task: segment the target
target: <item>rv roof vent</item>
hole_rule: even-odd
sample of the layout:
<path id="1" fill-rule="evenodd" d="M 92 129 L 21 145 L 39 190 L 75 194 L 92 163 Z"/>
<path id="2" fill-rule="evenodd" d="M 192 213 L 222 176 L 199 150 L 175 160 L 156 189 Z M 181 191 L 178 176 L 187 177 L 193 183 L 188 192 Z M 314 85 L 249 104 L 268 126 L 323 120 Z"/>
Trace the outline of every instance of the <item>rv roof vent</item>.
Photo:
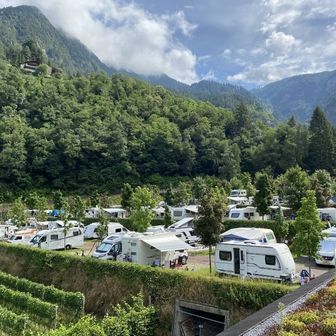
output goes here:
<path id="1" fill-rule="evenodd" d="M 247 240 L 242 242 L 245 244 L 257 244 L 260 242 L 257 240 Z"/>

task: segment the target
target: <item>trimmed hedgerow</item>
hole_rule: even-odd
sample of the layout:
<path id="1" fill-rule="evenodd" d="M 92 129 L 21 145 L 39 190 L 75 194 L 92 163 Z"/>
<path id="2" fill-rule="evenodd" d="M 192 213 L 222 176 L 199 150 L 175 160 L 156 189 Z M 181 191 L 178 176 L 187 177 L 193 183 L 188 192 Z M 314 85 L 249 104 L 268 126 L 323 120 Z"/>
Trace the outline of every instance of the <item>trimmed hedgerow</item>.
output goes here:
<path id="1" fill-rule="evenodd" d="M 9 310 L 2 306 L 0 306 L 0 329 L 7 332 L 11 334 L 20 335 L 24 333 L 28 321 L 28 317 L 25 315 L 17 314 Z"/>
<path id="2" fill-rule="evenodd" d="M 26 312 L 28 315 L 32 315 L 40 317 L 46 319 L 51 323 L 55 322 L 57 318 L 57 305 L 42 301 L 39 299 L 35 298 L 28 294 L 12 290 L 0 284 L 0 300 L 1 304 L 5 305 L 9 305 Z"/>
<path id="3" fill-rule="evenodd" d="M 41 300 L 56 304 L 67 309 L 75 315 L 83 314 L 85 302 L 85 298 L 83 294 L 78 292 L 66 292 L 62 290 L 56 288 L 52 286 L 47 286 L 37 283 L 31 281 L 23 278 L 19 278 L 6 273 L 0 272 L 0 284 L 12 289 L 31 294 L 33 297 L 41 299 Z"/>

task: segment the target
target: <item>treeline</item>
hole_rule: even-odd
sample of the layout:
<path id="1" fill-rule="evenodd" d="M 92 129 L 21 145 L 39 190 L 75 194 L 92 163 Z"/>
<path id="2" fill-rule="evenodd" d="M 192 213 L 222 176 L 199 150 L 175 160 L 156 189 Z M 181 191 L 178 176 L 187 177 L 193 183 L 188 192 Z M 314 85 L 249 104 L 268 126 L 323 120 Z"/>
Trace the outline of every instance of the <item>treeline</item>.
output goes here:
<path id="1" fill-rule="evenodd" d="M 143 82 L 120 75 L 91 74 L 87 76 L 59 77 L 30 76 L 4 61 L 0 62 L 0 181 L 5 189 L 57 188 L 71 191 L 78 190 L 86 192 L 95 188 L 111 191 L 120 190 L 122 183 L 140 184 L 147 181 L 158 183 L 169 177 L 192 177 L 200 175 L 209 175 L 229 180 L 243 172 L 254 174 L 262 169 L 276 176 L 297 165 L 311 172 L 324 168 L 331 174 L 335 174 L 335 131 L 325 118 L 323 112 L 316 108 L 310 126 L 297 124 L 294 119 L 273 128 L 252 120 L 247 107 L 241 104 L 233 111 L 215 107 L 209 103 L 197 101 L 174 95 L 161 87 L 155 87 Z"/>

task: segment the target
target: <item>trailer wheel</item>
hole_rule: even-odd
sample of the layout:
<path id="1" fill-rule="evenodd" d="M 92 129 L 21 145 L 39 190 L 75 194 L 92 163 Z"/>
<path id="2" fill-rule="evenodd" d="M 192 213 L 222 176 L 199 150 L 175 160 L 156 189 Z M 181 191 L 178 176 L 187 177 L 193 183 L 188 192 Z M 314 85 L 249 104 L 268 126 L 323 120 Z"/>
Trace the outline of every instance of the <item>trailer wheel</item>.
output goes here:
<path id="1" fill-rule="evenodd" d="M 187 263 L 187 257 L 183 256 L 181 261 L 182 263 L 182 265 L 186 265 Z"/>
<path id="2" fill-rule="evenodd" d="M 70 250 L 71 248 L 71 244 L 70 246 L 69 244 L 65 246 L 65 248 L 66 250 Z"/>

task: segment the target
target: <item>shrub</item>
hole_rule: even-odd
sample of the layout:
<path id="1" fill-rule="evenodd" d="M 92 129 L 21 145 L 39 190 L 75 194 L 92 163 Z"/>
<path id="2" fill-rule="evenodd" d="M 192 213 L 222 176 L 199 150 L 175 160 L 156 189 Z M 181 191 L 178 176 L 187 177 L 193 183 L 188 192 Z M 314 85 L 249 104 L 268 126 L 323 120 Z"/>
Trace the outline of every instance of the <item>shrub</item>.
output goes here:
<path id="1" fill-rule="evenodd" d="M 83 294 L 78 292 L 66 292 L 62 290 L 56 288 L 52 286 L 45 286 L 41 284 L 33 282 L 23 278 L 19 278 L 2 272 L 0 272 L 0 284 L 12 289 L 31 294 L 33 297 L 41 299 L 41 300 L 56 304 L 65 308 L 70 312 L 76 315 L 82 314 L 84 312 L 85 298 Z"/>
<path id="2" fill-rule="evenodd" d="M 325 336 L 332 336 L 336 335 L 336 318 L 327 318 L 322 321 L 322 329 L 324 333 Z"/>
<path id="3" fill-rule="evenodd" d="M 290 316 L 290 319 L 293 320 L 297 321 L 302 322 L 305 324 L 309 324 L 317 322 L 319 319 L 319 317 L 316 312 L 312 311 L 301 311 L 295 313 Z"/>
<path id="4" fill-rule="evenodd" d="M 13 334 L 21 334 L 25 331 L 28 318 L 26 315 L 20 315 L 10 311 L 4 307 L 0 306 L 0 329 L 6 331 L 12 335 Z"/>
<path id="5" fill-rule="evenodd" d="M 107 336 L 131 336 L 129 331 L 129 327 L 128 326 L 127 321 L 121 319 L 114 316 L 107 316 L 103 319 L 102 323 L 102 327 Z"/>
<path id="6" fill-rule="evenodd" d="M 299 334 L 292 332 L 290 332 L 282 330 L 280 332 L 279 330 L 278 336 L 299 336 Z"/>
<path id="7" fill-rule="evenodd" d="M 285 331 L 292 332 L 300 333 L 304 331 L 306 327 L 306 326 L 303 322 L 295 320 L 293 320 L 289 317 L 290 318 L 286 318 L 283 320 L 282 327 Z"/>
<path id="8" fill-rule="evenodd" d="M 5 287 L 0 284 L 0 302 L 4 305 L 10 305 L 20 310 L 24 311 L 28 314 L 37 316 L 42 318 L 46 318 L 52 324 L 57 318 L 57 306 L 47 302 L 44 302 L 39 299 L 31 297 L 30 295 L 25 293 L 14 291 Z"/>
<path id="9" fill-rule="evenodd" d="M 62 327 L 56 330 L 51 331 L 46 335 L 51 336 L 108 336 L 97 322 L 92 316 L 87 315 L 80 320 L 75 324 L 71 326 L 66 328 Z"/>

